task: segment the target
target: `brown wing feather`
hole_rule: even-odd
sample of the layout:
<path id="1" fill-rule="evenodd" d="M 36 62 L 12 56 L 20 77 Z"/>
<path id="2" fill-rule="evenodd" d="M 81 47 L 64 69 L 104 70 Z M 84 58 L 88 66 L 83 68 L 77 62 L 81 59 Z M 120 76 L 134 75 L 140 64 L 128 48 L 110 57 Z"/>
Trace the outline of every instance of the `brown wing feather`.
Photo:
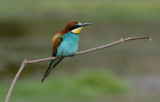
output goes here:
<path id="1" fill-rule="evenodd" d="M 56 56 L 57 50 L 57 49 L 62 41 L 63 39 L 63 35 L 62 35 L 58 33 L 59 34 L 56 34 L 53 38 L 53 56 Z"/>

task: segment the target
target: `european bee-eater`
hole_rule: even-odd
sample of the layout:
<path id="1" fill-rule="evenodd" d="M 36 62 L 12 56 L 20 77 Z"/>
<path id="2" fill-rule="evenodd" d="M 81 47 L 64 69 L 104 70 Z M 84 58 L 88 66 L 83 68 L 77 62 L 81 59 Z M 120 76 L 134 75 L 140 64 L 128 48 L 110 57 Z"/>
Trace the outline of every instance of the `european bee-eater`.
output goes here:
<path id="1" fill-rule="evenodd" d="M 53 68 L 55 68 L 55 66 L 63 60 L 65 56 L 67 56 L 74 55 L 78 50 L 78 44 L 79 38 L 79 34 L 82 29 L 82 27 L 92 24 L 90 23 L 82 23 L 75 21 L 71 21 L 73 22 L 68 23 L 65 28 L 54 36 L 52 40 L 53 42 L 53 46 L 52 57 L 58 56 L 60 58 L 53 60 L 51 60 L 50 64 L 44 75 L 43 80 L 42 78 L 42 82 L 44 81 L 45 77 L 47 77 L 50 73 Z"/>

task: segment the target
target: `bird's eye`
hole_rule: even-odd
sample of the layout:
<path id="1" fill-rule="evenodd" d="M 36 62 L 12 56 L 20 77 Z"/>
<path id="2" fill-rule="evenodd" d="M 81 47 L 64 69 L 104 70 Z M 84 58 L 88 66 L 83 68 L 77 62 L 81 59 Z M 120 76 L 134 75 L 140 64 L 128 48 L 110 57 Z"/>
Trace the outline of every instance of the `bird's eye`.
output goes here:
<path id="1" fill-rule="evenodd" d="M 78 25 L 73 26 L 76 28 L 78 28 Z"/>
<path id="2" fill-rule="evenodd" d="M 74 25 L 76 26 L 72 26 L 71 29 L 72 30 L 79 27 L 77 26 L 79 25 Z"/>

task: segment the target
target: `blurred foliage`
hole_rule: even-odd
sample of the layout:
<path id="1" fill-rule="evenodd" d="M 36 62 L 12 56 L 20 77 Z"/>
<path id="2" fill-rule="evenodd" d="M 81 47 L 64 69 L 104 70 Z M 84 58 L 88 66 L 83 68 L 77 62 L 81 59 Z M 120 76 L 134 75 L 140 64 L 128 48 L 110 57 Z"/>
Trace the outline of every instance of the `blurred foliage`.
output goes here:
<path id="1" fill-rule="evenodd" d="M 136 20 L 135 17 L 139 22 L 139 20 L 146 21 L 155 21 L 155 22 L 159 21 L 160 14 L 159 12 L 160 8 L 159 3 L 160 5 L 160 0 L 143 0 L 139 1 L 137 0 L 133 1 L 129 0 L 118 0 L 114 1 L 110 0 L 92 0 L 92 2 L 89 0 L 76 1 L 72 0 L 66 0 L 62 2 L 62 1 L 57 0 L 51 1 L 53 0 L 45 0 L 47 1 L 41 0 L 26 0 L 28 1 L 15 0 L 9 1 L 11 0 L 3 0 L 0 5 L 1 17 L 22 17 L 27 19 L 29 15 L 30 19 L 31 18 L 35 16 L 40 17 L 36 15 L 39 15 L 44 16 L 45 14 L 52 13 L 54 17 L 58 16 L 59 18 L 61 13 L 63 20 L 67 18 L 69 18 L 69 16 L 78 16 L 82 14 L 83 17 L 83 15 L 92 17 L 92 19 L 96 17 L 99 19 L 100 18 L 107 19 L 122 20 L 129 20 L 132 18 L 131 17 Z"/>
<path id="2" fill-rule="evenodd" d="M 15 87 L 15 88 L 11 97 L 12 102 L 43 102 L 45 101 L 50 102 L 54 100 L 54 101 L 59 102 L 78 102 L 82 101 L 87 102 L 91 102 L 96 99 L 101 98 L 106 99 L 108 96 L 113 95 L 123 94 L 127 92 L 129 88 L 128 88 L 127 84 L 126 84 L 110 73 L 105 71 L 99 71 L 97 70 L 93 71 L 82 71 L 76 74 L 68 76 L 69 75 L 60 74 L 54 77 L 52 75 L 49 81 L 47 77 L 44 83 L 41 83 L 40 80 L 20 80 Z M 0 92 L 1 95 L 0 100 L 4 99 L 4 96 L 2 92 L 7 92 L 9 86 L 8 85 L 8 81 L 7 83 L 5 82 L 7 85 L 1 84 L 0 86 L 2 89 Z"/>
<path id="3" fill-rule="evenodd" d="M 93 25 L 84 28 L 80 34 L 79 50 L 82 50 L 98 46 L 118 40 L 122 37 L 137 36 L 151 36 L 153 40 L 152 43 L 146 40 L 132 41 L 106 49 L 71 58 L 67 58 L 60 64 L 56 68 L 53 72 L 59 73 L 63 72 L 67 75 L 58 76 L 52 80 L 47 81 L 42 85 L 32 80 L 36 80 L 41 77 L 48 66 L 49 62 L 38 63 L 26 66 L 21 75 L 20 78 L 22 78 L 13 91 L 13 95 L 12 100 L 15 101 L 25 102 L 28 98 L 33 100 L 31 101 L 41 101 L 41 97 L 44 97 L 42 101 L 54 98 L 63 101 L 68 98 L 68 101 L 73 99 L 70 97 L 83 98 L 85 100 L 93 98 L 95 102 L 99 101 L 106 102 L 105 96 L 111 94 L 122 94 L 126 89 L 121 81 L 111 74 L 100 72 L 88 73 L 90 72 L 82 72 L 77 76 L 73 74 L 82 70 L 93 70 L 97 69 L 102 70 L 108 70 L 113 73 L 118 77 L 126 79 L 128 83 L 134 83 L 139 79 L 142 83 L 138 83 L 137 87 L 133 87 L 136 92 L 131 92 L 129 98 L 128 93 L 124 98 L 117 96 L 120 98 L 110 98 L 113 99 L 117 99 L 116 102 L 143 102 L 141 101 L 150 102 L 159 98 L 160 91 L 157 83 L 153 85 L 151 81 L 155 80 L 154 76 L 160 74 L 160 46 L 159 48 L 160 40 L 160 0 L 90 0 L 82 0 L 78 1 L 72 0 L 0 0 L 0 73 L 1 77 L 0 92 L 7 92 L 9 83 L 17 71 L 21 63 L 24 58 L 31 59 L 37 59 L 51 56 L 52 44 L 52 39 L 53 35 L 62 30 L 67 23 L 74 20 L 77 20 L 81 22 L 89 22 Z M 148 79 L 146 83 L 151 82 L 149 89 L 143 89 L 146 84 L 143 79 L 140 80 L 137 76 L 140 75 L 151 75 L 151 80 Z M 139 99 L 135 96 L 135 95 L 139 96 Z M 35 89 L 35 92 L 31 91 Z M 96 99 L 92 97 L 98 97 Z M 140 90 L 145 90 L 145 92 Z M 16 97 L 23 97 L 19 98 Z"/>
<path id="4" fill-rule="evenodd" d="M 92 2 L 89 0 L 81 1 L 67 0 L 63 1 L 55 0 L 54 1 L 48 0 L 29 0 L 25 1 L 17 0 L 1 0 L 0 3 L 0 69 L 0 74 L 4 75 L 6 71 L 7 72 L 11 72 L 15 70 L 19 65 L 22 60 L 27 57 L 29 59 L 45 58 L 51 55 L 52 43 L 51 41 L 54 34 L 58 32 L 63 29 L 66 24 L 71 21 L 76 20 L 83 22 L 90 22 L 94 24 L 83 29 L 80 39 L 79 48 L 80 50 L 89 48 L 97 46 L 114 41 L 122 37 L 135 36 L 151 36 L 153 40 L 152 44 L 146 41 L 139 41 L 132 43 L 126 43 L 118 47 L 114 47 L 106 50 L 101 51 L 101 53 L 94 52 L 91 54 L 87 54 L 85 60 L 83 55 L 75 59 L 77 62 L 74 66 L 85 67 L 98 67 L 105 68 L 107 64 L 107 66 L 113 70 L 118 72 L 131 72 L 136 71 L 135 68 L 139 66 L 138 70 L 144 72 L 151 72 L 150 66 L 154 72 L 158 70 L 159 63 L 157 63 L 160 59 L 157 55 L 160 51 L 159 43 L 160 43 L 159 37 L 160 15 L 160 11 L 159 0 L 132 1 L 130 0 L 118 0 L 114 1 L 108 0 L 92 0 Z M 96 53 L 96 59 L 88 60 L 92 57 L 95 57 Z M 72 64 L 65 63 L 64 66 Z M 115 60 L 117 64 L 112 64 Z M 39 66 L 35 65 L 35 70 Z M 122 68 L 125 66 L 131 68 Z M 40 66 L 43 64 L 37 64 Z M 117 71 L 117 68 L 121 70 Z"/>

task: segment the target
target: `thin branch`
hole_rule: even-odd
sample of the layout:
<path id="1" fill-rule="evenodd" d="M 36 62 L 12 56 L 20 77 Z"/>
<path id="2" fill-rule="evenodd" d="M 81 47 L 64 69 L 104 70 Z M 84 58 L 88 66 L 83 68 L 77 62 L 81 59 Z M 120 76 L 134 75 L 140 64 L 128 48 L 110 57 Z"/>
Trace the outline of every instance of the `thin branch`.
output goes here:
<path id="1" fill-rule="evenodd" d="M 129 37 L 124 39 L 122 38 L 119 40 L 115 42 L 108 44 L 97 47 L 82 51 L 77 52 L 74 56 L 79 55 L 86 53 L 92 52 L 93 51 L 98 50 L 109 47 L 122 43 L 130 40 L 144 39 L 150 39 L 148 40 L 152 41 L 151 38 L 152 37 L 141 36 L 143 37 Z M 42 62 L 56 59 L 57 58 L 59 57 L 48 57 L 50 58 L 46 58 L 35 60 L 26 61 L 28 64 L 31 63 L 29 64 L 33 63 Z M 68 57 L 72 57 L 70 56 L 65 56 Z"/>
<path id="2" fill-rule="evenodd" d="M 30 64 L 35 63 L 47 61 L 56 59 L 57 58 L 59 57 L 48 57 L 50 58 L 46 58 L 35 60 L 33 60 L 27 61 L 27 59 L 23 59 L 25 60 L 23 61 L 21 66 L 16 75 L 15 78 L 14 78 L 9 90 L 5 100 L 5 102 L 8 102 L 9 99 L 15 84 L 19 76 L 24 68 L 26 64 Z M 83 54 L 98 50 L 105 48 L 107 48 L 121 43 L 132 40 L 143 39 L 150 39 L 148 40 L 152 41 L 151 37 L 141 36 L 143 37 L 129 37 L 124 39 L 122 38 L 119 40 L 112 43 L 97 47 L 82 51 L 77 52 L 74 56 Z M 68 57 L 72 57 L 70 56 L 65 56 Z"/>
<path id="3" fill-rule="evenodd" d="M 25 60 L 23 61 L 21 66 L 16 75 L 11 85 L 6 98 L 5 102 L 8 102 L 10 96 L 12 92 L 14 86 L 17 80 L 23 69 L 27 63 L 26 64 L 27 59 L 23 59 Z"/>
<path id="4" fill-rule="evenodd" d="M 98 50 L 110 47 L 124 42 L 131 40 L 144 39 L 150 39 L 148 40 L 152 41 L 151 38 L 152 37 L 141 36 L 143 37 L 129 37 L 124 39 L 122 38 L 118 41 L 108 44 L 97 47 L 86 50 L 82 51 L 76 53 L 76 55 L 80 55 L 86 53 L 87 53 Z"/>

